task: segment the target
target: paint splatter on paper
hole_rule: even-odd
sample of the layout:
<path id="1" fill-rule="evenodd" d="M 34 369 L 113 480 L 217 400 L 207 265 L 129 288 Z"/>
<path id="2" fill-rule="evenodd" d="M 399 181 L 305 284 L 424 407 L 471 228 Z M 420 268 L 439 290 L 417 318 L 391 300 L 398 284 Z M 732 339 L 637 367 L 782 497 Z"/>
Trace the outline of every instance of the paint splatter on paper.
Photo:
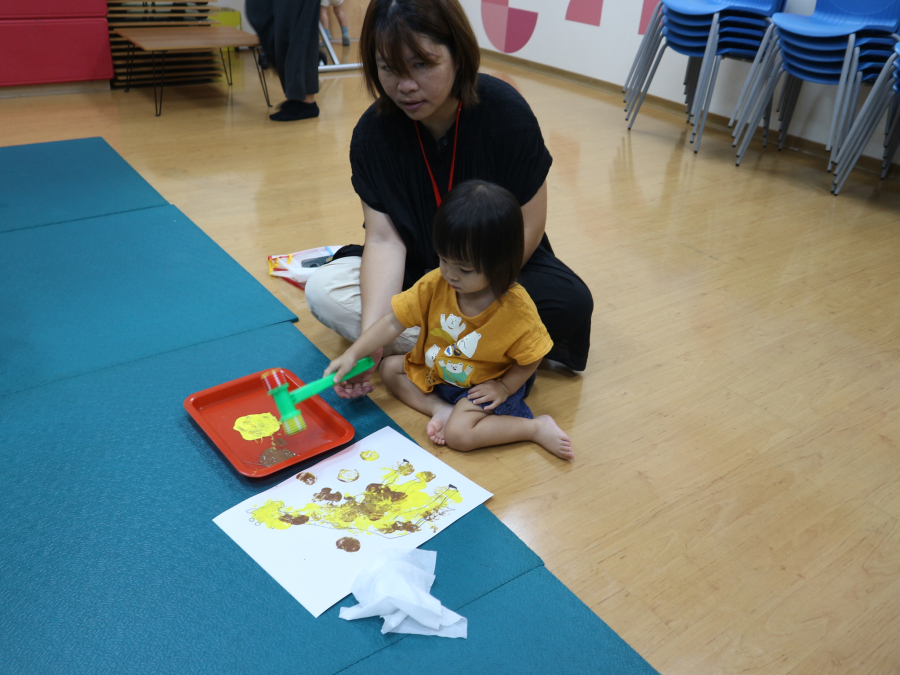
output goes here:
<path id="1" fill-rule="evenodd" d="M 356 533 L 394 537 L 420 531 L 425 526 L 437 532 L 436 521 L 451 510 L 451 504 L 462 502 L 462 497 L 453 485 L 437 487 L 427 493 L 428 484 L 435 480 L 435 474 L 428 471 L 417 472 L 410 480 L 400 481 L 414 472 L 414 466 L 404 459 L 392 468 L 385 468 L 382 483 L 370 483 L 360 495 L 344 494 L 325 486 L 313 496 L 313 502 L 299 508 L 286 507 L 284 502 L 269 500 L 263 506 L 250 509 L 251 521 L 274 529 L 283 530 L 293 525 L 307 524 Z"/>
<path id="2" fill-rule="evenodd" d="M 280 483 L 246 499 L 219 515 L 214 521 L 315 617 L 320 615 L 351 591 L 352 584 L 366 564 L 383 550 L 416 548 L 485 501 L 491 494 L 391 428 L 384 428 L 306 469 L 298 469 Z M 359 478 L 350 484 L 338 480 L 338 473 L 344 469 L 358 470 Z M 272 446 L 278 449 L 283 430 L 272 436 Z M 266 439 L 258 450 L 265 450 L 270 443 Z M 363 455 L 367 450 L 379 456 Z"/>
<path id="3" fill-rule="evenodd" d="M 352 537 L 343 537 L 337 540 L 336 545 L 337 548 L 351 553 L 359 551 L 361 546 L 359 541 Z"/>
<path id="4" fill-rule="evenodd" d="M 377 452 L 370 450 L 365 450 L 360 453 L 360 457 L 365 461 L 373 461 L 379 458 L 379 454 Z"/>
<path id="5" fill-rule="evenodd" d="M 270 413 L 267 412 L 262 414 L 253 414 L 240 417 L 236 420 L 233 428 L 240 433 L 243 439 L 249 441 L 257 440 L 271 435 L 278 431 L 280 425 L 277 419 Z"/>
<path id="6" fill-rule="evenodd" d="M 342 482 L 348 483 L 356 481 L 359 477 L 359 472 L 354 469 L 341 469 L 338 474 L 338 480 Z"/>

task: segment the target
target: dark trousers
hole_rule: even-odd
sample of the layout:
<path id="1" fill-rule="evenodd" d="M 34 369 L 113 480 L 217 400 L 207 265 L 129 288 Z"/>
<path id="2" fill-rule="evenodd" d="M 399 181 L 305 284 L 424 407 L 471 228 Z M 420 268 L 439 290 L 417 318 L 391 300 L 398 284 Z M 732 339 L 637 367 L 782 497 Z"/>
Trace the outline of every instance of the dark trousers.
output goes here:
<path id="1" fill-rule="evenodd" d="M 285 96 L 291 100 L 301 100 L 319 91 L 318 74 L 318 29 L 320 0 L 246 0 L 246 16 L 259 37 L 261 46 L 277 70 Z"/>
<path id="2" fill-rule="evenodd" d="M 593 299 L 590 291 L 583 281 L 569 268 L 554 256 L 546 239 L 535 251 L 520 272 L 518 280 L 531 297 L 554 344 L 547 357 L 578 371 L 585 370 L 590 346 L 591 317 L 593 309 Z"/>

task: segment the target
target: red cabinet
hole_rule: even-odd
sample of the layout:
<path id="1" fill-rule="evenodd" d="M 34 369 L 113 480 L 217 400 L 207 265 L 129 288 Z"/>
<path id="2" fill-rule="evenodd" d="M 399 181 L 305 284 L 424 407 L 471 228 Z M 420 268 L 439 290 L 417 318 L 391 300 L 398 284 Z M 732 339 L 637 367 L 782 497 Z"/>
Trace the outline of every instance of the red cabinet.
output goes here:
<path id="1" fill-rule="evenodd" d="M 93 80 L 112 79 L 113 73 L 106 14 L 107 8 L 105 0 L 3 0 L 0 4 L 0 86 L 28 85 Z"/>

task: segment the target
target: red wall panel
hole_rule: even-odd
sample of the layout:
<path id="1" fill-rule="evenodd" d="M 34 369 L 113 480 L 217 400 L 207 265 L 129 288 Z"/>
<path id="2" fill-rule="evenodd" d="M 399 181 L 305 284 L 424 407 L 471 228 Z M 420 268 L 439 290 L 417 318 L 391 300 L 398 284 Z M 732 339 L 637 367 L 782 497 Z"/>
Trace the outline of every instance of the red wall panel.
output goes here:
<path id="1" fill-rule="evenodd" d="M 0 19 L 66 18 L 105 17 L 107 13 L 107 5 L 105 0 L 0 0 Z"/>
<path id="2" fill-rule="evenodd" d="M 16 21 L 0 21 L 0 86 L 38 84 L 93 80 L 112 79 L 113 73 L 107 23 L 105 19 L 48 19 L 39 21 L 20 20 Z"/>

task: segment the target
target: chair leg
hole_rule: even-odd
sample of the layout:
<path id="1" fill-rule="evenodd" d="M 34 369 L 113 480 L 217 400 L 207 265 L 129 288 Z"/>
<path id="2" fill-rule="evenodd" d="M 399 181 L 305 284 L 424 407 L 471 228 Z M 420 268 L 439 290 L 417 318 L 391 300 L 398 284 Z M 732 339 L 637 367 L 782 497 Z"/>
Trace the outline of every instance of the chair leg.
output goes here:
<path id="1" fill-rule="evenodd" d="M 728 123 L 729 128 L 733 127 L 743 105 L 751 83 L 755 78 L 770 39 L 774 31 L 774 23 L 770 23 L 762 40 L 759 48 L 744 83 L 741 91 L 734 111 Z"/>
<path id="2" fill-rule="evenodd" d="M 662 22 L 660 21 L 648 29 L 649 40 L 647 49 L 643 54 L 632 82 L 627 93 L 626 100 L 626 120 L 627 120 L 646 81 L 646 78 L 654 57 L 657 53 L 660 44 L 664 39 L 662 32 Z"/>
<path id="3" fill-rule="evenodd" d="M 760 95 L 777 67 L 774 63 L 780 64 L 780 49 L 777 44 L 767 53 L 757 75 L 757 79 L 753 84 L 749 93 L 743 109 L 732 133 L 733 141 L 733 147 L 737 147 L 749 121 L 750 117 L 758 103 Z"/>
<path id="4" fill-rule="evenodd" d="M 662 6 L 660 1 L 656 6 L 649 22 L 634 60 L 622 90 L 625 94 L 632 85 L 631 80 L 635 74 L 638 62 L 640 61 L 643 52 L 648 46 L 648 36 L 650 32 L 650 27 L 655 25 L 658 21 Z"/>
<path id="5" fill-rule="evenodd" d="M 837 195 L 851 170 L 855 165 L 878 124 L 885 109 L 889 108 L 891 102 L 894 97 L 891 85 L 893 78 L 893 66 L 896 56 L 892 55 L 880 73 L 850 130 L 835 160 L 837 167 L 832 191 Z"/>
<path id="6" fill-rule="evenodd" d="M 700 107 L 706 96 L 709 78 L 715 57 L 715 53 L 717 49 L 717 45 L 719 13 L 715 13 L 713 17 L 698 81 L 698 90 L 694 100 L 691 112 L 691 116 L 695 125 L 697 124 L 701 112 Z"/>
<path id="7" fill-rule="evenodd" d="M 891 100 L 885 122 L 884 139 L 884 147 L 887 147 L 888 143 L 888 138 L 892 122 L 898 108 L 898 103 L 900 103 L 900 97 L 894 96 Z"/>
<path id="8" fill-rule="evenodd" d="M 889 133 L 890 140 L 884 156 L 883 167 L 881 177 L 883 180 L 888 175 L 894 158 L 900 145 L 900 114 L 895 114 L 891 124 L 891 129 Z"/>
<path id="9" fill-rule="evenodd" d="M 698 81 L 700 68 L 702 64 L 702 59 L 698 57 L 689 57 L 689 65 L 688 82 L 686 88 L 685 110 L 686 118 L 686 122 L 690 122 L 690 112 L 693 106 L 693 102 L 696 95 Z"/>
<path id="10" fill-rule="evenodd" d="M 793 81 L 790 97 L 786 103 L 786 109 L 779 133 L 779 150 L 783 149 L 784 145 L 799 96 L 803 81 L 799 78 L 789 76 Z"/>
<path id="11" fill-rule="evenodd" d="M 694 153 L 698 153 L 702 136 L 710 106 L 712 96 L 718 73 L 723 56 L 717 55 L 715 61 L 711 77 L 706 100 L 703 108 L 703 112 L 697 132 L 697 137 L 695 142 Z"/>
<path id="12" fill-rule="evenodd" d="M 863 75 L 862 71 L 858 71 L 856 75 L 856 79 L 848 106 L 848 112 L 845 118 L 844 127 L 842 134 L 842 142 L 846 137 L 856 117 L 859 106 L 859 100 L 861 93 Z"/>
<path id="13" fill-rule="evenodd" d="M 889 103 L 890 88 L 881 87 L 878 91 L 874 90 L 866 103 L 872 102 L 870 109 L 861 112 L 844 142 L 840 155 L 840 161 L 833 181 L 832 192 L 838 195 L 864 150 L 866 145 L 877 127 L 882 113 Z"/>
<path id="14" fill-rule="evenodd" d="M 844 90 L 846 87 L 850 64 L 855 48 L 855 32 L 849 38 L 838 86 L 831 124 L 826 145 L 826 150 L 831 151 L 837 124 L 837 119 L 839 115 L 840 103 L 843 99 Z"/>
<path id="15" fill-rule="evenodd" d="M 763 117 L 763 129 L 762 148 L 767 148 L 768 136 L 774 105 L 774 91 L 773 96 L 769 100 L 766 110 Z"/>
<path id="16" fill-rule="evenodd" d="M 780 54 L 775 58 L 775 65 L 767 83 L 765 90 L 759 98 L 755 109 L 749 120 L 750 125 L 743 137 L 737 153 L 736 164 L 739 166 L 746 152 L 758 126 L 762 120 L 765 108 L 769 103 L 773 96 L 776 87 L 781 76 L 784 71 Z"/>
<path id="17" fill-rule="evenodd" d="M 837 121 L 831 141 L 831 152 L 827 169 L 830 173 L 844 137 L 845 121 L 854 111 L 849 110 L 854 88 L 857 80 L 858 72 L 859 48 L 855 47 L 851 59 L 847 81 L 843 90 L 843 95 L 835 102 L 835 111 L 837 115 Z"/>
<path id="18" fill-rule="evenodd" d="M 667 46 L 664 42 L 660 49 L 649 76 L 647 79 L 645 87 L 629 124 L 628 129 L 631 129 L 652 82 L 653 78 Z"/>

